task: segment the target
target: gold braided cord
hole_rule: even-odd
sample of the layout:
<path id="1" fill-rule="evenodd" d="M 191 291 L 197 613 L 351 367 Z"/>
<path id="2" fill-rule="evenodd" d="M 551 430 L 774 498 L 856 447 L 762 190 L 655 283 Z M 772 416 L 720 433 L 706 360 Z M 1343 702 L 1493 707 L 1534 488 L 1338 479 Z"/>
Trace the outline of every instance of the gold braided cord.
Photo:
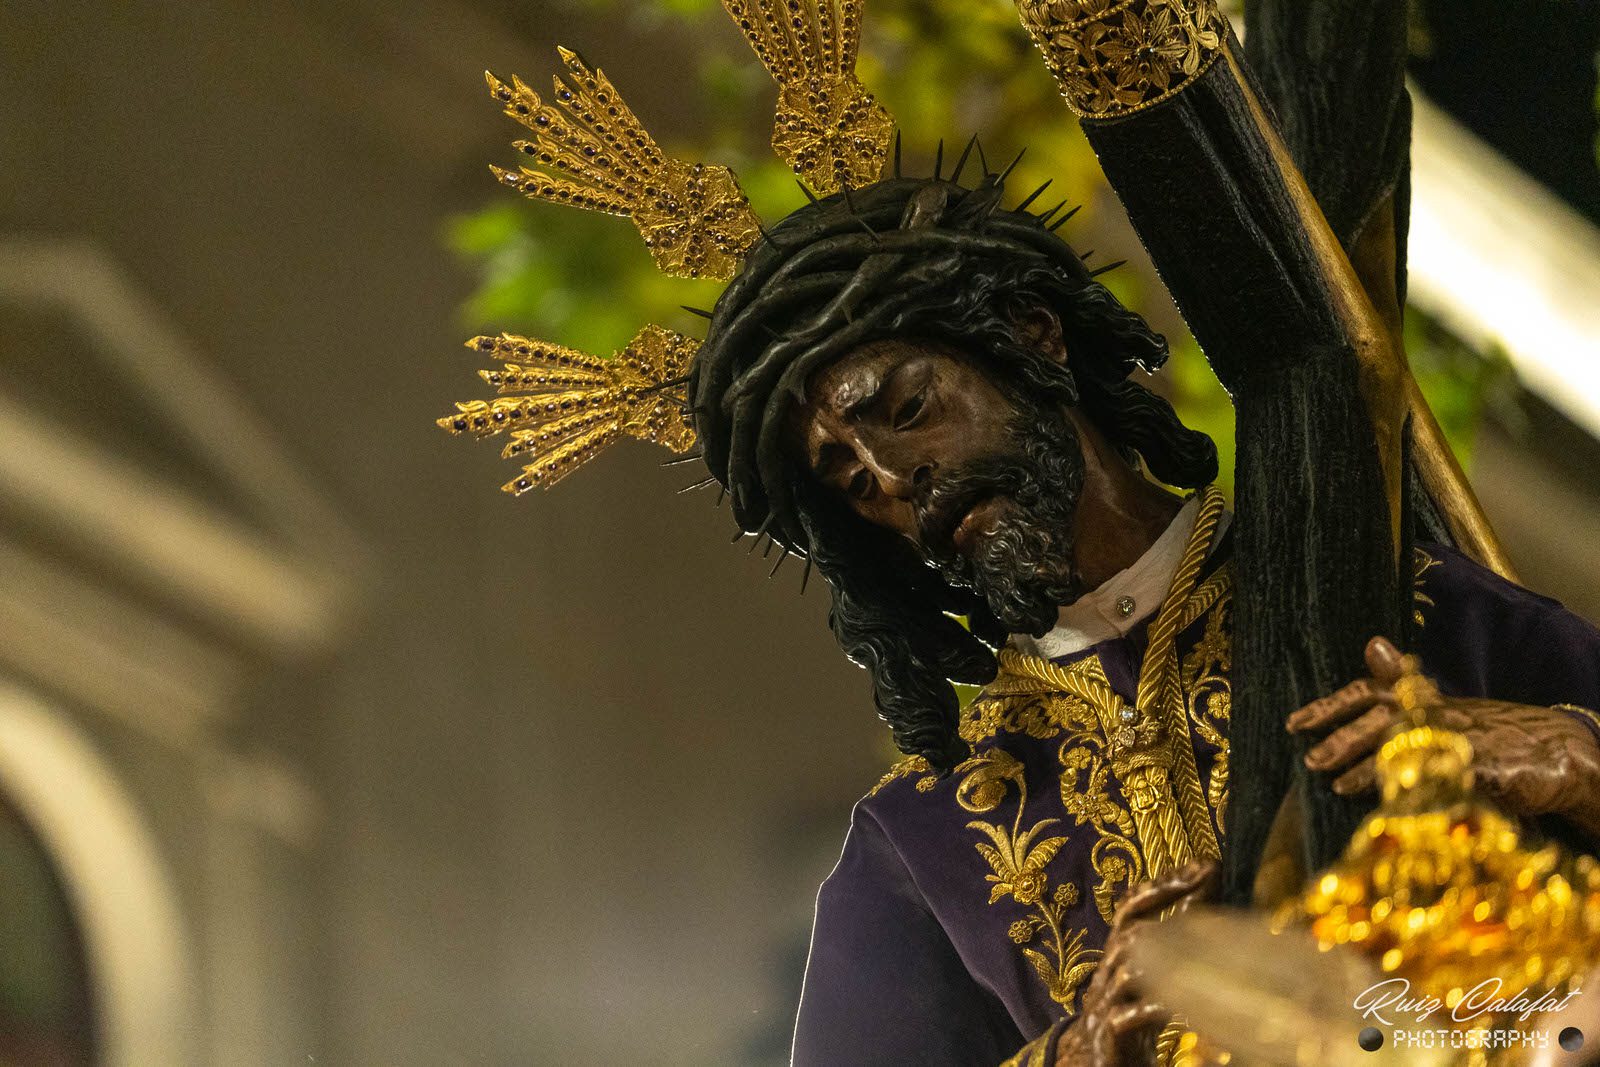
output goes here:
<path id="1" fill-rule="evenodd" d="M 1080 698 L 1095 711 L 1104 732 L 1121 754 L 1114 759 L 1126 793 L 1136 800 L 1132 805 L 1149 878 L 1176 868 L 1198 855 L 1212 859 L 1221 853 L 1197 770 L 1187 712 L 1177 680 L 1176 636 L 1203 611 L 1195 604 L 1213 605 L 1230 583 L 1224 569 L 1198 585 L 1198 574 L 1212 548 L 1225 501 L 1215 486 L 1201 492 L 1200 511 L 1161 610 L 1152 626 L 1139 681 L 1137 707 L 1130 709 L 1109 683 L 1093 657 L 1065 666 L 1008 647 L 998 654 L 1003 692 L 1058 691 Z M 1161 741 L 1155 746 L 1146 745 L 1137 726 L 1141 716 L 1159 722 Z M 1132 722 L 1123 716 L 1132 710 Z"/>
<path id="2" fill-rule="evenodd" d="M 1159 723 L 1150 719 L 1136 728 L 1123 719 L 1129 709 L 1104 677 L 1097 659 L 1093 657 L 1065 668 L 1009 649 L 1001 653 L 1001 669 L 1033 672 L 1049 691 L 1064 692 L 1083 701 L 1095 716 L 1100 732 L 1107 740 L 1114 772 L 1122 785 L 1137 832 L 1139 857 L 1150 877 L 1176 869 L 1193 858 L 1187 827 L 1171 791 L 1169 768 L 1172 759 Z"/>
<path id="3" fill-rule="evenodd" d="M 1016 0 L 1021 21 L 1042 54 L 1070 108 L 1082 119 L 1116 119 L 1160 104 L 1193 83 L 1221 55 L 1228 24 L 1214 0 Z"/>
<path id="4" fill-rule="evenodd" d="M 1231 561 L 1222 566 L 1195 589 L 1186 603 L 1177 623 L 1177 632 L 1181 633 L 1208 611 L 1225 594 L 1231 589 L 1233 577 Z"/>
<path id="5" fill-rule="evenodd" d="M 1023 693 L 1057 691 L 1077 697 L 1094 707 L 1106 706 L 1115 707 L 1122 704 L 1121 697 L 1101 673 L 1082 669 L 1081 664 L 1089 661 L 1079 661 L 1064 667 L 1053 662 L 1012 648 L 1003 648 L 998 654 L 1000 677 L 985 690 L 986 695 L 992 691 L 1004 695 Z M 995 687 L 1009 681 L 1009 674 L 1038 684 Z"/>
<path id="6" fill-rule="evenodd" d="M 893 136 L 894 120 L 856 76 L 854 69 L 859 46 L 862 0 L 723 0 L 723 5 L 780 89 L 771 147 L 819 195 L 872 184 L 882 178 Z"/>
<path id="7" fill-rule="evenodd" d="M 1213 549 L 1225 499 L 1214 486 L 1202 490 L 1199 513 L 1165 599 L 1149 631 L 1149 641 L 1139 677 L 1137 708 L 1130 709 L 1106 679 L 1098 658 L 1092 655 L 1065 666 L 1009 648 L 999 652 L 1000 675 L 984 694 L 1021 695 L 1058 691 L 1083 701 L 1096 715 L 1137 831 L 1147 877 L 1156 877 L 1184 865 L 1198 855 L 1213 859 L 1220 854 L 1204 791 L 1200 789 L 1186 707 L 1178 678 L 1177 636 L 1210 609 L 1232 586 L 1231 565 L 1224 565 L 1202 583 L 1198 574 Z M 1194 1037 L 1180 1020 L 1164 1026 L 1157 1043 L 1155 1062 L 1165 1065 L 1195 1064 Z M 1043 1054 L 1043 1044 L 1028 1045 L 1008 1063 L 1030 1063 Z"/>
<path id="8" fill-rule="evenodd" d="M 1185 814 L 1168 796 L 1167 801 L 1154 807 L 1155 821 L 1160 834 L 1152 840 L 1141 830 L 1141 838 L 1147 865 L 1147 877 L 1155 878 L 1184 866 L 1194 858 L 1195 851 Z M 1170 767 L 1162 766 L 1158 755 L 1146 757 L 1147 765 L 1139 768 L 1132 778 L 1135 791 L 1162 796 L 1162 786 L 1169 795 L 1172 788 Z"/>
<path id="9" fill-rule="evenodd" d="M 646 326 L 620 354 L 605 360 L 572 349 L 509 334 L 474 338 L 466 346 L 503 362 L 503 366 L 478 372 L 500 395 L 492 401 L 475 400 L 456 404 L 457 412 L 436 421 L 450 433 L 487 437 L 505 433 L 511 438 L 502 453 L 503 458 L 522 457 L 530 460 L 519 476 L 501 488 L 518 495 L 535 487 L 550 487 L 624 435 L 653 442 L 679 453 L 688 451 L 695 439 L 674 387 L 686 373 L 700 342 L 655 325 Z"/>
<path id="10" fill-rule="evenodd" d="M 491 167 L 499 181 L 531 198 L 631 217 L 661 271 L 675 276 L 729 279 L 736 273 L 744 255 L 760 237 L 760 225 L 732 171 L 725 167 L 686 162 L 665 156 L 601 70 L 589 68 L 575 52 L 558 49 L 567 78 L 555 77 L 549 102 L 515 76 L 509 84 L 486 72 L 489 89 L 508 115 L 532 132 L 534 138 L 513 143 L 541 169 L 525 165 L 517 171 Z"/>
<path id="11" fill-rule="evenodd" d="M 1153 665 L 1148 652 L 1141 672 L 1136 702 L 1141 707 L 1155 707 L 1176 685 L 1176 658 L 1175 641 L 1185 609 L 1196 589 L 1199 573 L 1210 552 L 1214 533 L 1220 522 L 1225 502 L 1222 493 L 1213 485 L 1202 490 L 1200 506 L 1193 531 L 1175 572 L 1166 598 L 1148 632 L 1148 648 L 1163 650 L 1162 663 Z"/>
<path id="12" fill-rule="evenodd" d="M 1187 710 L 1179 692 L 1176 638 L 1181 629 L 1180 621 L 1208 555 L 1224 509 L 1224 495 L 1213 485 L 1202 490 L 1200 508 L 1192 534 L 1176 571 L 1168 596 L 1150 629 L 1146 656 L 1141 670 L 1136 701 L 1139 707 L 1166 716 L 1169 740 L 1174 754 L 1172 768 L 1179 802 L 1194 848 L 1208 859 L 1221 855 L 1196 764 Z"/>

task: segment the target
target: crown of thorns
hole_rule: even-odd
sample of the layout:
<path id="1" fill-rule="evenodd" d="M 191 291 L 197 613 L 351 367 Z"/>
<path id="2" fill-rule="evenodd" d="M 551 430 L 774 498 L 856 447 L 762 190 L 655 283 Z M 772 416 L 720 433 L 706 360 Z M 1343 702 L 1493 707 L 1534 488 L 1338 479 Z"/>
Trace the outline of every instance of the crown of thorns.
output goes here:
<path id="1" fill-rule="evenodd" d="M 515 77 L 508 82 L 486 73 L 490 93 L 532 136 L 513 144 L 528 159 L 517 169 L 491 168 L 501 182 L 528 197 L 629 217 L 661 271 L 674 276 L 734 280 L 712 313 L 689 309 L 713 321 L 707 343 L 651 323 L 609 359 L 510 333 L 472 338 L 466 345 L 498 363 L 478 373 L 497 392 L 493 399 L 463 401 L 437 424 L 454 434 L 506 439 L 502 455 L 525 465 L 502 489 L 514 495 L 553 484 L 626 435 L 664 445 L 687 462 L 704 457 L 712 475 L 690 488 L 720 482 L 743 528 L 783 545 L 784 554 L 805 552 L 806 535 L 779 467 L 779 409 L 802 394 L 807 373 L 896 320 L 926 289 L 958 277 L 980 259 L 1036 260 L 1108 308 L 1116 301 L 1091 279 L 1117 263 L 1091 271 L 1053 231 L 1074 214 L 1063 202 L 1036 214 L 1029 211 L 1049 182 L 1008 210 L 1000 210 L 1004 183 L 1022 156 L 995 174 L 974 137 L 945 177 L 941 142 L 931 178 L 903 178 L 895 121 L 856 77 L 862 0 L 722 0 L 724 6 L 780 89 L 771 146 L 794 170 L 816 210 L 798 212 L 769 230 L 757 218 L 730 168 L 666 157 L 605 75 L 568 49 L 558 49 L 563 68 L 546 98 Z M 1115 376 L 1159 364 L 1163 353 L 1144 352 L 1102 369 Z M 776 335 L 772 317 L 802 307 L 807 314 Z M 983 171 L 976 189 L 960 181 L 974 152 Z"/>

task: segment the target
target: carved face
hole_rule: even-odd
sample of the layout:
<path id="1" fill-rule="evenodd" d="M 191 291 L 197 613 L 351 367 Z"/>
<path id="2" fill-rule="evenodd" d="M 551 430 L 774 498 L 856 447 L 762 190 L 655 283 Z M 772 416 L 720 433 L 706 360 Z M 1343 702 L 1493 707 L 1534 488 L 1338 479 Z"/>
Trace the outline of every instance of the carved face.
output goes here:
<path id="1" fill-rule="evenodd" d="M 1081 593 L 1073 567 L 1072 518 L 1083 485 L 1084 455 L 1073 425 L 1059 409 L 1003 390 L 992 372 L 967 355 L 933 344 L 894 339 L 867 344 L 814 373 L 791 421 L 790 442 L 798 461 L 865 521 L 900 534 L 951 583 L 978 591 L 1003 623 L 1016 630 L 1038 634 L 1054 623 L 1058 607 Z"/>

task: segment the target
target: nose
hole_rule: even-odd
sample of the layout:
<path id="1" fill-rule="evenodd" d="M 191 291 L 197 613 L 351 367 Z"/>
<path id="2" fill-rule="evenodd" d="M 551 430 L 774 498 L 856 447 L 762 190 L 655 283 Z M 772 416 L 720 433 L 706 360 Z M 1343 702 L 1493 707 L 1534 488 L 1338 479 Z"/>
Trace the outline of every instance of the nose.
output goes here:
<path id="1" fill-rule="evenodd" d="M 882 492 L 895 499 L 914 500 L 930 490 L 936 464 L 921 451 L 901 440 L 889 439 L 863 444 L 859 451 L 862 461 L 875 478 Z"/>

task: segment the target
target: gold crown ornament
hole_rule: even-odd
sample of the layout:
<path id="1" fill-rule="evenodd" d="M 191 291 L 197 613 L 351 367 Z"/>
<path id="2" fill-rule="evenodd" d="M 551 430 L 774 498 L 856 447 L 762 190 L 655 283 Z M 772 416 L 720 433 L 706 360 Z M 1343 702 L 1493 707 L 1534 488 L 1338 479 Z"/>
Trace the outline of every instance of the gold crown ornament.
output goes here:
<path id="1" fill-rule="evenodd" d="M 628 217 L 633 221 L 659 269 L 671 276 L 728 280 L 737 275 L 745 256 L 762 237 L 762 226 L 730 168 L 672 158 L 664 154 L 604 73 L 567 48 L 558 49 L 566 77 L 556 76 L 548 99 L 514 76 L 508 83 L 486 72 L 489 90 L 508 115 L 533 134 L 513 146 L 531 161 L 516 169 L 491 167 L 498 180 L 528 197 Z M 502 455 L 526 459 L 522 474 L 503 487 L 514 494 L 552 485 L 618 438 L 631 435 L 686 454 L 695 442 L 681 392 L 699 342 L 651 324 L 611 360 L 512 335 L 474 338 L 467 346 L 505 362 L 501 368 L 479 372 L 501 394 L 493 401 L 465 401 L 437 424 L 454 434 L 511 435 Z M 870 184 L 882 178 L 894 136 L 894 120 L 855 76 L 863 0 L 723 0 L 723 5 L 780 88 L 772 146 L 815 196 Z"/>
<path id="2" fill-rule="evenodd" d="M 681 414 L 681 398 L 670 391 L 683 380 L 699 342 L 653 324 L 645 327 L 623 351 L 605 360 L 575 350 L 509 334 L 471 339 L 466 346 L 506 362 L 501 368 L 480 371 L 480 376 L 503 396 L 492 401 L 475 400 L 457 404 L 457 413 L 438 421 L 454 433 L 484 437 L 510 433 L 502 458 L 525 456 L 533 460 L 504 489 L 517 495 L 537 486 L 549 487 L 623 435 L 657 443 L 681 454 L 693 445 L 694 433 Z"/>

